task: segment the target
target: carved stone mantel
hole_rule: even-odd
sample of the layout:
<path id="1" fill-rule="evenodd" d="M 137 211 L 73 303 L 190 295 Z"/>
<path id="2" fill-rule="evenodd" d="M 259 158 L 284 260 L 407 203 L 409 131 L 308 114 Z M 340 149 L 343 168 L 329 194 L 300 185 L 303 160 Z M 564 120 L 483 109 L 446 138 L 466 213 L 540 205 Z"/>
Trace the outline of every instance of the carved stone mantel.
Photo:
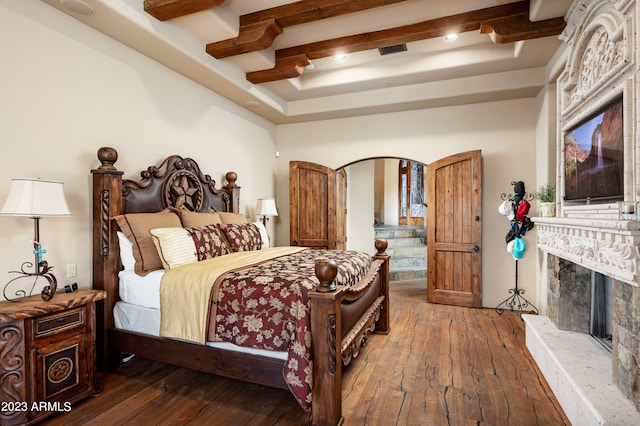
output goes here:
<path id="1" fill-rule="evenodd" d="M 631 220 L 561 218 L 533 217 L 537 232 L 537 244 L 539 248 L 547 252 L 581 265 L 637 287 L 640 286 L 640 221 Z"/>

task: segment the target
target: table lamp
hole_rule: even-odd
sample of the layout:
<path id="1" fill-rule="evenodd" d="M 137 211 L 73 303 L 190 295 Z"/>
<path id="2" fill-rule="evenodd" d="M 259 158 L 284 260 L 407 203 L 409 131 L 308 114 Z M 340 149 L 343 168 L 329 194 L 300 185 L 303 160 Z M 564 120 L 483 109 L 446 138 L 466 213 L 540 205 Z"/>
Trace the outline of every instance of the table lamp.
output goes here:
<path id="1" fill-rule="evenodd" d="M 0 211 L 0 215 L 9 216 L 22 216 L 31 217 L 34 221 L 34 238 L 33 242 L 35 259 L 33 263 L 26 261 L 21 266 L 20 271 L 8 271 L 19 275 L 5 285 L 3 292 L 5 299 L 12 301 L 18 301 L 32 293 L 38 278 L 43 277 L 48 281 L 49 285 L 44 287 L 41 293 L 42 300 L 49 301 L 56 291 L 57 281 L 54 275 L 50 272 L 53 267 L 41 258 L 45 252 L 40 242 L 39 223 L 40 217 L 71 216 L 66 202 L 63 189 L 63 182 L 42 179 L 28 178 L 11 179 L 12 181 L 8 197 Z M 12 284 L 21 279 L 34 279 L 28 295 L 25 290 L 18 288 L 13 296 L 7 294 Z M 27 271 L 31 267 L 34 271 Z"/>

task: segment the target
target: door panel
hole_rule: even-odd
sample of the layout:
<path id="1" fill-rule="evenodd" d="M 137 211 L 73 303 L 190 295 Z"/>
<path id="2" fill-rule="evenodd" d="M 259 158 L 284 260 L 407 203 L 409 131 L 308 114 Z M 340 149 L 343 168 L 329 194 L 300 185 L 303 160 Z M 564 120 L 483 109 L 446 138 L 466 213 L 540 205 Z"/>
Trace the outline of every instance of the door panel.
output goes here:
<path id="1" fill-rule="evenodd" d="M 481 308 L 482 299 L 481 266 L 481 232 L 482 166 L 481 151 L 472 151 L 465 153 L 457 154 L 440 160 L 427 166 L 428 180 L 428 271 L 427 297 L 429 302 Z"/>
<path id="2" fill-rule="evenodd" d="M 346 218 L 347 210 L 346 212 L 347 184 L 347 175 L 345 169 L 342 168 L 336 171 L 336 248 L 338 250 L 346 250 L 346 243 L 347 239 L 346 234 Z"/>
<path id="3" fill-rule="evenodd" d="M 290 245 L 306 247 L 336 249 L 336 172 L 332 169 L 315 163 L 290 161 Z"/>

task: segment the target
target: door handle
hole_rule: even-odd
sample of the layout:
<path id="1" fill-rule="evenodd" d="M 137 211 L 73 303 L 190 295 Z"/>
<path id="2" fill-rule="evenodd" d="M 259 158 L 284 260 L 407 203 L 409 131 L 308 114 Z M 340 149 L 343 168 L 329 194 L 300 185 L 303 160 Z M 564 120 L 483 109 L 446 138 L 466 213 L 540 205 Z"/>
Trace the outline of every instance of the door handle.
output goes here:
<path id="1" fill-rule="evenodd" d="M 475 245 L 473 249 L 473 250 L 475 253 L 479 253 L 480 251 L 480 247 L 477 245 Z"/>

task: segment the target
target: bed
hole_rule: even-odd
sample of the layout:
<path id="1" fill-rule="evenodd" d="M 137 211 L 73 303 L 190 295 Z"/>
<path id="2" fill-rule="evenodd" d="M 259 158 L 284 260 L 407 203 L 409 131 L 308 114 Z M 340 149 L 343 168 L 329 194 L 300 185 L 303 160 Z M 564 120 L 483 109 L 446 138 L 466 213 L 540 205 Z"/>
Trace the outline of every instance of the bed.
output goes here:
<path id="1" fill-rule="evenodd" d="M 235 172 L 226 173 L 226 186 L 217 189 L 214 179 L 202 172 L 195 160 L 174 155 L 142 171 L 139 180 L 123 179 L 124 172 L 115 169 L 118 154 L 114 148 L 103 147 L 98 150 L 99 167 L 93 170 L 93 287 L 107 291 L 107 298 L 97 306 L 97 367 L 103 370 L 117 367 L 125 353 L 258 384 L 290 390 L 304 409 L 310 411 L 313 424 L 342 424 L 342 368 L 356 358 L 371 332 L 387 334 L 389 330 L 388 257 L 384 238 L 375 241 L 376 255 L 370 256 L 353 252 L 312 250 L 296 247 L 262 247 L 254 227 L 239 220 L 240 189 Z M 140 230 L 133 232 L 135 221 L 151 228 L 153 247 L 146 249 L 160 255 L 161 264 L 152 266 L 145 256 Z M 163 236 L 177 234 L 196 245 L 173 256 Z M 139 291 L 146 285 L 154 286 L 152 302 L 140 302 L 131 289 Z M 262 312 L 238 311 L 240 304 L 243 310 L 268 305 L 268 317 L 259 318 Z M 219 253 L 215 235 L 225 237 L 228 253 Z M 248 229 L 251 238 L 239 238 L 240 246 L 233 250 L 234 232 L 246 234 Z M 200 221 L 212 215 L 225 222 L 204 226 Z M 273 289 L 287 296 L 287 301 L 274 300 Z M 126 284 L 139 278 L 156 284 Z M 197 307 L 179 308 L 191 298 Z M 132 263 L 126 240 L 137 255 Z M 293 289 L 283 290 L 287 279 L 294 285 Z M 242 298 L 265 291 L 264 297 Z M 283 319 L 291 311 L 295 319 Z M 144 264 L 149 270 L 136 270 Z"/>

